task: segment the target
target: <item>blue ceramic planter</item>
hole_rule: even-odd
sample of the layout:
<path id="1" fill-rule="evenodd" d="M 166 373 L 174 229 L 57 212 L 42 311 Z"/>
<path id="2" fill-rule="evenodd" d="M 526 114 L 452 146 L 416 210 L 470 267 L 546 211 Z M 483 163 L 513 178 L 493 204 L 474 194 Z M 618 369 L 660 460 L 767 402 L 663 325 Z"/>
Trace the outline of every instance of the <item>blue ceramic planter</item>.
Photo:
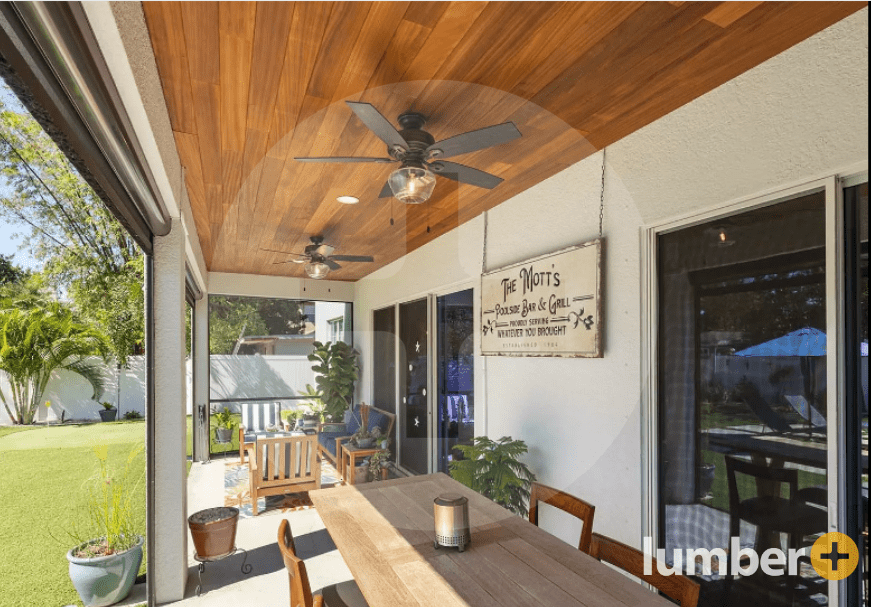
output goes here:
<path id="1" fill-rule="evenodd" d="M 69 562 L 69 576 L 82 601 L 86 607 L 105 607 L 123 600 L 129 593 L 135 581 L 141 564 L 143 539 L 138 537 L 137 545 L 125 552 L 102 557 L 84 558 L 73 556 L 73 552 L 80 547 L 72 548 L 66 555 Z"/>

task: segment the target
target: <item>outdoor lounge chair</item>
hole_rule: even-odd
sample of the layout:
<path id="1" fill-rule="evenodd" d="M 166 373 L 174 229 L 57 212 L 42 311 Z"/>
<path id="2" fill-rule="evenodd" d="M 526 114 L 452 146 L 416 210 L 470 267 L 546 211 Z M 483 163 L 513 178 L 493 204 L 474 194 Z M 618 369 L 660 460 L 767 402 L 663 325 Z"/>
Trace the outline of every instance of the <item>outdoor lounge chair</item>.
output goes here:
<path id="1" fill-rule="evenodd" d="M 788 433 L 795 430 L 787 421 L 771 408 L 771 406 L 755 391 L 746 390 L 741 396 L 741 398 L 764 425 L 770 428 L 777 433 Z"/>
<path id="2" fill-rule="evenodd" d="M 276 428 L 281 426 L 280 411 L 280 404 L 275 402 L 253 402 L 241 404 L 242 420 L 239 430 L 240 463 L 244 464 L 246 450 L 253 447 L 258 434 L 267 433 L 269 428 Z"/>
<path id="3" fill-rule="evenodd" d="M 827 424 L 826 418 L 812 405 L 811 405 L 803 395 L 785 395 L 784 397 L 793 409 L 805 420 L 809 423 L 813 430 L 820 431 L 825 431 Z"/>
<path id="4" fill-rule="evenodd" d="M 273 438 L 258 438 L 251 450 L 249 458 L 249 481 L 253 515 L 258 515 L 258 498 L 262 497 L 320 489 L 321 482 L 320 465 L 317 455 L 316 435 L 302 435 Z"/>
<path id="5" fill-rule="evenodd" d="M 320 454 L 332 461 L 334 465 L 338 465 L 338 457 L 340 445 L 349 440 L 360 427 L 362 418 L 361 407 L 368 407 L 368 431 L 380 427 L 383 436 L 390 437 L 392 432 L 395 420 L 395 415 L 368 405 L 355 405 L 349 420 L 346 424 L 329 423 L 319 426 L 318 437 L 318 449 Z"/>

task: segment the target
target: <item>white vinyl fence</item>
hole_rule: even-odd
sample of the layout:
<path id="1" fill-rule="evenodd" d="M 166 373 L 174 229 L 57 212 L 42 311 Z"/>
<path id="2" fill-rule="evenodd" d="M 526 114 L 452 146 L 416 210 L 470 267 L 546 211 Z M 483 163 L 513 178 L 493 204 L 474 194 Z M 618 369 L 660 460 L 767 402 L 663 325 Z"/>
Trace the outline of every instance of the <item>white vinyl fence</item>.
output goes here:
<path id="1" fill-rule="evenodd" d="M 312 363 L 305 356 L 291 355 L 216 355 L 211 357 L 211 399 L 265 399 L 295 396 L 305 389 L 306 384 L 314 384 L 315 375 L 311 369 Z M 40 422 L 58 420 L 63 415 L 66 420 L 99 420 L 100 404 L 91 398 L 93 392 L 88 382 L 78 375 L 68 371 L 56 371 L 49 383 L 43 399 L 51 402 L 50 410 L 40 406 L 36 419 Z M 145 356 L 133 356 L 128 361 L 128 367 L 120 372 L 121 384 L 119 418 L 132 409 L 145 415 Z M 112 363 L 105 366 L 106 389 L 100 400 L 119 406 L 118 371 Z M 191 361 L 187 359 L 187 393 L 186 412 L 191 415 L 192 379 Z M 11 408 L 11 394 L 5 373 L 0 372 L 0 387 Z M 10 425 L 11 421 L 4 408 L 0 404 L 0 425 Z"/>

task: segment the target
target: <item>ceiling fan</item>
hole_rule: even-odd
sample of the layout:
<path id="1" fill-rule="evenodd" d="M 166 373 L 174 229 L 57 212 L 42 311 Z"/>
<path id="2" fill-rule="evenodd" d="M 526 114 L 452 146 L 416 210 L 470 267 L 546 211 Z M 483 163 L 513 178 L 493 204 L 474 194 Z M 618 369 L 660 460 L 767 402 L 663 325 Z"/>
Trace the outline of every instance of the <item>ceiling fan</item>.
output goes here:
<path id="1" fill-rule="evenodd" d="M 381 199 L 392 195 L 406 204 L 419 204 L 425 202 L 433 192 L 436 174 L 459 182 L 490 189 L 501 183 L 503 179 L 483 171 L 457 163 L 445 161 L 441 159 L 477 151 L 511 141 L 522 136 L 513 122 L 506 122 L 458 135 L 436 142 L 431 134 L 422 129 L 427 120 L 422 114 L 415 112 L 406 112 L 397 117 L 401 130 L 397 129 L 370 103 L 346 101 L 351 109 L 363 123 L 387 145 L 388 158 L 356 157 L 316 157 L 294 158 L 298 161 L 340 163 L 344 162 L 401 163 L 401 167 L 393 172 L 379 194 Z"/>
<path id="2" fill-rule="evenodd" d="M 296 253 L 263 248 L 261 250 L 297 256 L 296 258 L 274 263 L 273 265 L 289 263 L 305 264 L 305 270 L 308 276 L 315 279 L 320 279 L 326 277 L 330 270 L 339 270 L 342 266 L 336 261 L 353 262 L 373 262 L 374 258 L 370 256 L 348 255 L 332 255 L 335 247 L 323 243 L 323 236 L 310 236 L 311 244 L 306 246 L 303 253 Z"/>

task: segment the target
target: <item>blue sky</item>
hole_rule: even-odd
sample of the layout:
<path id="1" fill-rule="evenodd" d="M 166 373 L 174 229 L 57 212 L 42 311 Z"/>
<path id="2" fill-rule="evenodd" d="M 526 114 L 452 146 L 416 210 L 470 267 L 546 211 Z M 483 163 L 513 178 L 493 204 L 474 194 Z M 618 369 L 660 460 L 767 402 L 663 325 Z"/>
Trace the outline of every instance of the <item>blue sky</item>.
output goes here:
<path id="1" fill-rule="evenodd" d="M 4 215 L 0 220 L 0 254 L 13 256 L 13 261 L 16 265 L 26 268 L 38 270 L 42 266 L 28 254 L 26 250 L 22 249 L 22 238 L 13 236 L 17 234 L 26 235 L 30 233 L 31 228 L 25 224 L 10 223 Z M 0 78 L 0 98 L 7 107 L 19 113 L 25 110 L 15 95 L 6 87 L 5 82 Z M 7 186 L 4 179 L 0 176 L 0 197 L 4 196 Z"/>

